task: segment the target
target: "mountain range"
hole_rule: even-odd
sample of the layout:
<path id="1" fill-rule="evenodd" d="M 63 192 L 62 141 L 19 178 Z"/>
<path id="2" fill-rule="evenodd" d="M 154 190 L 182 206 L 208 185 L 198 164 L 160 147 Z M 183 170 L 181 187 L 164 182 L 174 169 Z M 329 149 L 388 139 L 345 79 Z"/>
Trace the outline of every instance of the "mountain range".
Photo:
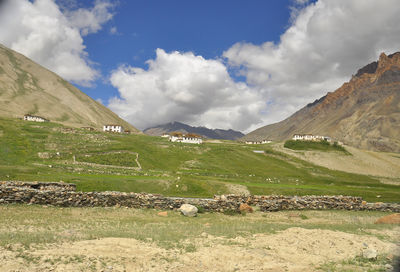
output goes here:
<path id="1" fill-rule="evenodd" d="M 359 69 L 349 82 L 344 83 L 340 88 L 307 105 L 283 121 L 262 127 L 244 136 L 241 132 L 232 130 L 210 129 L 203 127 L 194 127 L 178 122 L 174 122 L 146 129 L 144 132 L 149 135 L 159 135 L 175 131 L 186 133 L 195 133 L 211 139 L 244 140 L 255 140 L 268 139 L 278 141 L 283 141 L 291 138 L 293 134 L 311 134 L 329 136 L 334 139 L 359 148 L 381 151 L 400 152 L 400 51 L 391 55 L 381 54 L 378 61 L 373 62 Z M 57 75 L 22 55 L 0 44 L 0 117 L 22 118 L 26 114 L 37 115 L 58 123 L 74 127 L 83 127 L 88 126 L 101 129 L 104 124 L 118 124 L 134 133 L 141 133 L 138 129 L 122 119 L 106 107 L 91 98 Z"/>
<path id="2" fill-rule="evenodd" d="M 244 136 L 244 134 L 240 132 L 231 129 L 227 130 L 219 129 L 211 129 L 204 127 L 194 127 L 183 123 L 177 122 L 172 122 L 165 124 L 145 129 L 143 132 L 146 134 L 154 136 L 160 136 L 165 133 L 175 132 L 190 133 L 194 133 L 210 139 L 216 139 L 235 140 L 240 138 Z"/>
<path id="3" fill-rule="evenodd" d="M 140 131 L 119 117 L 106 107 L 91 98 L 57 75 L 22 55 L 0 44 L 0 116 L 16 118 L 21 118 L 26 114 L 41 116 L 51 121 L 74 127 L 82 127 L 89 126 L 97 129 L 101 129 L 104 124 L 117 124 L 134 133 L 139 133 Z"/>
<path id="4" fill-rule="evenodd" d="M 266 138 L 278 141 L 283 141 L 291 138 L 293 134 L 309 134 L 329 136 L 334 139 L 359 148 L 382 151 L 400 152 L 400 52 L 388 56 L 382 53 L 377 61 L 371 63 L 360 69 L 351 79 L 336 90 L 307 105 L 283 121 L 262 127 L 246 135 L 242 140 L 257 140 Z"/>

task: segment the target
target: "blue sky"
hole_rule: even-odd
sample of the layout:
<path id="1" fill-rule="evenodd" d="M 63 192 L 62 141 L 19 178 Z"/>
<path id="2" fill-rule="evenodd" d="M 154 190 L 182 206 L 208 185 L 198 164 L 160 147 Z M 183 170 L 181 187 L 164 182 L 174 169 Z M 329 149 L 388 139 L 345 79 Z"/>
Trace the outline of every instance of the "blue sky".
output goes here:
<path id="1" fill-rule="evenodd" d="M 221 0 L 216 1 L 166 0 L 133 1 L 125 0 L 95 0 L 91 1 L 65 0 L 4 0 L 0 6 L 0 43 L 23 54 L 69 81 L 93 98 L 101 102 L 130 123 L 141 129 L 173 121 L 179 121 L 192 125 L 226 129 L 230 128 L 246 132 L 282 120 L 312 101 L 339 87 L 356 73 L 359 68 L 377 59 L 381 52 L 392 53 L 400 50 L 400 7 L 397 0 Z"/>
<path id="2" fill-rule="evenodd" d="M 121 0 L 113 9 L 114 17 L 97 33 L 89 35 L 84 39 L 90 59 L 98 64 L 97 68 L 101 71 L 102 75 L 107 77 L 112 70 L 124 63 L 138 67 L 146 67 L 146 60 L 154 58 L 156 49 L 161 48 L 168 52 L 172 51 L 191 52 L 209 59 L 219 58 L 223 52 L 237 42 L 244 41 L 259 44 L 267 40 L 278 41 L 280 36 L 289 25 L 290 11 L 289 7 L 294 3 L 292 1 L 276 0 L 258 0 L 246 1 L 242 0 L 196 1 L 179 0 L 167 1 L 162 0 L 136 1 Z M 107 102 L 110 97 L 118 94 L 117 89 L 100 79 L 95 82 L 95 87 L 87 88 L 77 85 L 82 90 L 94 98 Z M 90 7 L 94 1 L 83 1 L 79 4 L 83 7 Z M 110 28 L 116 28 L 117 32 L 113 36 L 110 32 Z"/>

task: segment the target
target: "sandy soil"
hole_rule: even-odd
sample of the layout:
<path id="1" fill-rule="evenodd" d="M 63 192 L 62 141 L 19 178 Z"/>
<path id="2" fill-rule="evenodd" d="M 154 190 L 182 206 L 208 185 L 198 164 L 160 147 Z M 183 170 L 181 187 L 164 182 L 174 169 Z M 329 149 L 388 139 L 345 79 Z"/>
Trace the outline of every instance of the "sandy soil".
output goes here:
<path id="1" fill-rule="evenodd" d="M 319 271 L 319 266 L 328 262 L 337 262 L 350 259 L 361 255 L 363 250 L 367 248 L 373 248 L 380 254 L 392 254 L 400 250 L 394 243 L 382 241 L 372 236 L 363 236 L 336 231 L 293 227 L 275 234 L 258 234 L 247 237 L 238 237 L 231 239 L 220 237 L 214 237 L 203 232 L 200 237 L 182 242 L 182 249 L 164 249 L 149 241 L 145 242 L 126 238 L 107 238 L 96 240 L 89 240 L 53 245 L 42 246 L 37 248 L 33 247 L 28 250 L 16 247 L 0 248 L 0 271 L 147 271 Z M 392 235 L 396 236 L 400 235 L 400 227 L 393 231 Z"/>
<path id="2" fill-rule="evenodd" d="M 357 149 L 349 146 L 345 146 L 346 150 L 352 154 L 350 157 L 337 152 L 300 151 L 291 150 L 283 147 L 283 143 L 273 145 L 274 149 L 310 162 L 331 169 L 354 173 L 389 178 L 393 178 L 400 179 L 400 154 L 370 151 Z M 391 180 L 383 179 L 391 183 L 400 185 L 400 182 Z"/>

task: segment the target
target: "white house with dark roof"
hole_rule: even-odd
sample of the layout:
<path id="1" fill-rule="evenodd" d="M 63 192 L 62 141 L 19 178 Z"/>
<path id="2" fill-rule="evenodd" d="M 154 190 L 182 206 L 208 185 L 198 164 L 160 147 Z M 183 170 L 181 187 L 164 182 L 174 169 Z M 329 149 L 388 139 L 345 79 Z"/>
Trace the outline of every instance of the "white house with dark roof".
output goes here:
<path id="1" fill-rule="evenodd" d="M 111 132 L 122 133 L 124 132 L 124 128 L 120 125 L 107 124 L 109 125 L 104 125 L 103 127 L 103 131 L 107 132 Z"/>

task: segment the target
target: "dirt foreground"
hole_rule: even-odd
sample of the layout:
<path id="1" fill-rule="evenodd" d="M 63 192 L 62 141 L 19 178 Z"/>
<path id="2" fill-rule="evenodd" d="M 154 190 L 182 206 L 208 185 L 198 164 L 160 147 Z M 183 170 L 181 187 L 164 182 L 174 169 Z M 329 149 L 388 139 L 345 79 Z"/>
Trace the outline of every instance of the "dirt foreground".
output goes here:
<path id="1" fill-rule="evenodd" d="M 94 240 L 88 240 L 58 245 L 50 245 L 32 250 L 24 258 L 20 257 L 21 251 L 14 252 L 4 249 L 0 251 L 2 258 L 0 266 L 0 271 L 164 271 L 319 271 L 324 268 L 321 265 L 349 260 L 361 255 L 367 248 L 376 250 L 380 255 L 390 255 L 398 250 L 397 246 L 393 243 L 382 241 L 375 237 L 368 237 L 336 231 L 316 229 L 312 230 L 295 227 L 272 235 L 257 234 L 247 238 L 239 237 L 228 239 L 205 234 L 189 243 L 194 243 L 197 250 L 193 252 L 174 249 L 163 249 L 150 242 L 143 242 L 129 238 L 106 238 Z M 33 260 L 27 266 L 26 258 Z M 339 269 L 346 267 L 340 264 Z M 183 245 L 190 242 L 184 240 Z"/>
<path id="2" fill-rule="evenodd" d="M 159 211 L 151 210 L 88 208 L 62 208 L 19 205 L 0 208 L 0 271 L 20 272 L 37 271 L 169 271 L 394 271 L 394 263 L 400 254 L 400 225 L 378 225 L 373 223 L 385 213 L 372 212 L 315 211 L 263 213 L 257 212 L 252 214 L 231 216 L 222 214 L 201 214 L 195 218 L 182 217 L 178 212 L 167 211 L 167 216 L 158 215 Z M 376 257 L 369 259 L 362 255 L 369 251 L 375 252 Z"/>

